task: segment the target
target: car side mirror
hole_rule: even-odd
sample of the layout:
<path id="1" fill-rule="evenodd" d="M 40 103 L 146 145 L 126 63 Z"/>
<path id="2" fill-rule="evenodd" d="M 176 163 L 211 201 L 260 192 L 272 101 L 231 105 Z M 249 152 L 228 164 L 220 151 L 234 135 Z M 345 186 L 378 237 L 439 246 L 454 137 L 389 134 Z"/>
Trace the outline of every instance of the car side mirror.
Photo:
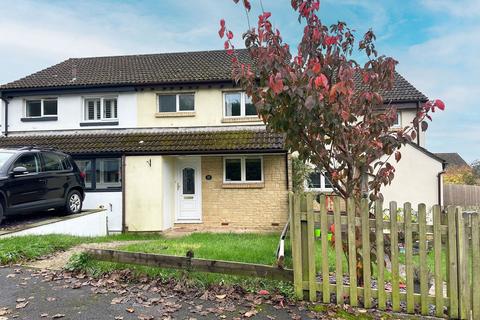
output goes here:
<path id="1" fill-rule="evenodd" d="M 15 167 L 12 172 L 14 176 L 26 174 L 24 173 L 28 173 L 28 171 L 26 167 L 22 166 L 17 166 L 19 167 Z"/>

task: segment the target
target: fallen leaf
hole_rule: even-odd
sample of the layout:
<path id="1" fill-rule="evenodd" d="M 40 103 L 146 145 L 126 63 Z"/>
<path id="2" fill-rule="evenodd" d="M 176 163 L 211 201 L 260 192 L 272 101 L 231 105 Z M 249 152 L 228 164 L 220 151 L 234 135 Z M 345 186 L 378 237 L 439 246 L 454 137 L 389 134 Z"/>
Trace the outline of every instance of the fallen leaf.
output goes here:
<path id="1" fill-rule="evenodd" d="M 148 315 L 144 315 L 142 314 L 138 316 L 138 319 L 141 320 L 153 320 L 154 318 L 155 317 Z"/>
<path id="2" fill-rule="evenodd" d="M 21 302 L 16 304 L 16 309 L 22 309 L 26 307 L 29 303 L 29 301 L 24 301 L 26 302 Z"/>
<path id="3" fill-rule="evenodd" d="M 122 316 L 115 316 L 114 320 L 122 320 L 125 318 Z"/>
<path id="4" fill-rule="evenodd" d="M 127 308 L 126 307 L 126 311 L 129 313 L 134 313 L 135 311 L 135 309 L 131 307 Z"/>
<path id="5" fill-rule="evenodd" d="M 226 294 L 221 294 L 223 295 L 216 295 L 216 298 L 220 300 L 222 300 L 226 298 Z"/>
<path id="6" fill-rule="evenodd" d="M 65 314 L 56 314 L 52 316 L 52 319 L 64 318 L 65 316 Z"/>
<path id="7" fill-rule="evenodd" d="M 43 313 L 39 316 L 43 318 L 48 317 L 48 313 Z"/>
<path id="8" fill-rule="evenodd" d="M 250 309 L 252 310 L 246 312 L 244 315 L 244 317 L 249 318 L 253 317 L 254 316 L 258 313 L 258 311 L 254 309 Z"/>
<path id="9" fill-rule="evenodd" d="M 269 295 L 270 294 L 268 290 L 261 290 L 257 293 L 260 295 Z"/>

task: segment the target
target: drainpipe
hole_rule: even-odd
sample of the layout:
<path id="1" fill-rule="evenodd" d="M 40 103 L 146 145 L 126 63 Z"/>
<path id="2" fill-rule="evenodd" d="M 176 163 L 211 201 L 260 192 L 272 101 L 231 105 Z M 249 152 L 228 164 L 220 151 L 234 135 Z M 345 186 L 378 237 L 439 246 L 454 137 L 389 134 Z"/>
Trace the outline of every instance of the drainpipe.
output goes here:
<path id="1" fill-rule="evenodd" d="M 420 123 L 418 123 L 416 127 L 417 135 L 417 145 L 420 146 Z M 418 114 L 420 107 L 420 103 L 418 100 L 416 103 L 417 106 L 416 107 L 417 114 Z"/>
<path id="2" fill-rule="evenodd" d="M 9 100 L 0 93 L 0 99 L 4 101 L 5 103 L 5 109 L 4 118 L 5 116 L 4 123 L 5 128 L 4 131 L 4 135 L 7 136 L 8 134 L 8 110 Z"/>

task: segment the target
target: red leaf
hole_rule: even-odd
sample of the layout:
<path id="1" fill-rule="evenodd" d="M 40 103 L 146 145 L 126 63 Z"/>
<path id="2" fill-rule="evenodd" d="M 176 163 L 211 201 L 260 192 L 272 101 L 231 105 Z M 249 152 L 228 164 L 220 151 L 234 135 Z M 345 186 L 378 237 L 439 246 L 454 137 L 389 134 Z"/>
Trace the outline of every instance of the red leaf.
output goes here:
<path id="1" fill-rule="evenodd" d="M 338 39 L 337 38 L 336 36 L 327 36 L 326 38 L 325 36 L 324 43 L 326 45 L 331 45 L 336 44 Z"/>
<path id="2" fill-rule="evenodd" d="M 251 9 L 251 5 L 249 1 L 250 0 L 243 0 L 244 6 L 247 10 L 248 11 L 252 10 Z"/>
<path id="3" fill-rule="evenodd" d="M 435 106 L 439 108 L 440 110 L 444 110 L 445 109 L 445 105 L 443 101 L 439 99 L 436 99 L 434 102 Z"/>
<path id="4" fill-rule="evenodd" d="M 312 71 L 316 74 L 318 74 L 320 72 L 321 68 L 320 63 L 319 64 L 318 62 L 314 64 L 312 68 Z"/>
<path id="5" fill-rule="evenodd" d="M 220 27 L 221 27 L 218 32 L 218 33 L 221 39 L 222 37 L 223 39 L 225 32 L 225 21 L 226 20 L 222 19 L 220 21 Z"/>
<path id="6" fill-rule="evenodd" d="M 401 157 L 401 153 L 398 151 L 396 151 L 395 154 L 395 159 L 398 163 L 400 161 Z"/>
<path id="7" fill-rule="evenodd" d="M 228 31 L 226 35 L 228 36 L 226 37 L 230 40 L 233 39 L 233 35 L 232 31 Z"/>
<path id="8" fill-rule="evenodd" d="M 276 94 L 280 93 L 283 89 L 283 81 L 281 77 L 274 77 L 272 74 L 269 79 L 269 86 L 274 92 Z"/>
<path id="9" fill-rule="evenodd" d="M 260 295 L 269 295 L 270 294 L 268 290 L 261 290 L 257 293 Z"/>
<path id="10" fill-rule="evenodd" d="M 343 110 L 341 113 L 341 116 L 344 121 L 348 121 L 349 117 L 349 113 L 347 111 Z"/>

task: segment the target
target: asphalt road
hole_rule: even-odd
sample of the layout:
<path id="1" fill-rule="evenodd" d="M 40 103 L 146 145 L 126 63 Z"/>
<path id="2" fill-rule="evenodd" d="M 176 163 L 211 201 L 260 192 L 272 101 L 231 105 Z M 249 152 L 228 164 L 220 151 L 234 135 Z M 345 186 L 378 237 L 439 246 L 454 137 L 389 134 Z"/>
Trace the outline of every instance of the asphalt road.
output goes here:
<path id="1" fill-rule="evenodd" d="M 161 319 L 244 319 L 250 317 L 254 319 L 307 319 L 307 314 L 295 308 L 280 308 L 274 304 L 254 303 L 241 299 L 231 300 L 222 296 L 213 301 L 197 297 L 190 297 L 172 290 L 152 290 L 151 286 L 125 285 L 111 284 L 116 286 L 115 291 L 101 289 L 85 280 L 74 279 L 62 276 L 56 276 L 52 273 L 45 271 L 31 270 L 20 267 L 0 267 L 0 320 L 21 319 L 113 319 L 117 320 L 138 319 L 142 320 Z M 119 294 L 118 287 L 123 288 Z"/>

